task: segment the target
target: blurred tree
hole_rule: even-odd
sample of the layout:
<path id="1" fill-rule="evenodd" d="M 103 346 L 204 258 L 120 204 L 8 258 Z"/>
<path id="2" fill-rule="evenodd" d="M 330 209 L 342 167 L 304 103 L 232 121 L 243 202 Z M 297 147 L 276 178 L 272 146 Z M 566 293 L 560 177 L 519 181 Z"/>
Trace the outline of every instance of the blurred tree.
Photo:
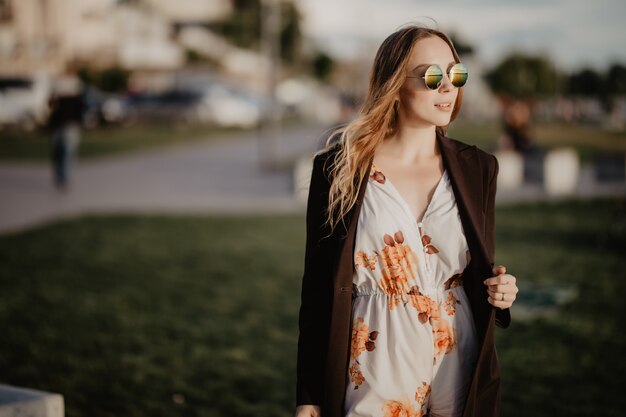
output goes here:
<path id="1" fill-rule="evenodd" d="M 127 89 L 130 72 L 118 67 L 114 67 L 103 70 L 93 70 L 83 67 L 78 70 L 77 73 L 79 77 L 85 84 L 92 85 L 98 89 L 105 92 L 123 92 Z"/>
<path id="2" fill-rule="evenodd" d="M 233 0 L 234 13 L 225 20 L 208 24 L 208 28 L 220 34 L 238 47 L 250 49 L 256 49 L 260 48 L 261 30 L 261 0 Z M 301 34 L 300 24 L 301 16 L 294 1 L 280 1 L 281 13 L 281 26 L 280 30 L 281 50 L 281 58 L 286 62 L 291 64 L 298 59 L 297 55 L 300 48 Z"/>
<path id="3" fill-rule="evenodd" d="M 320 50 L 315 56 L 312 63 L 313 70 L 314 76 L 318 79 L 325 82 L 328 78 L 334 67 L 334 61 L 330 56 Z"/>
<path id="4" fill-rule="evenodd" d="M 11 21 L 13 17 L 12 14 L 11 4 L 10 0 L 0 0 L 0 22 L 7 22 Z"/>
<path id="5" fill-rule="evenodd" d="M 211 29 L 222 35 L 235 45 L 244 48 L 258 48 L 260 39 L 261 27 L 261 4 L 260 0 L 232 0 L 234 13 L 226 19 L 218 22 L 214 22 L 206 25 Z"/>
<path id="6" fill-rule="evenodd" d="M 281 49 L 281 57 L 283 61 L 290 64 L 294 64 L 299 60 L 300 44 L 302 37 L 300 26 L 301 15 L 294 2 L 282 2 L 281 13 L 282 22 L 280 35 Z"/>
<path id="7" fill-rule="evenodd" d="M 568 77 L 567 84 L 566 93 L 571 95 L 594 96 L 599 96 L 604 94 L 605 88 L 605 81 L 602 75 L 592 69 L 586 68 L 572 74 Z"/>
<path id="8" fill-rule="evenodd" d="M 626 94 L 626 68 L 624 65 L 613 63 L 608 72 L 606 82 L 606 87 L 608 94 L 619 95 Z"/>
<path id="9" fill-rule="evenodd" d="M 555 94 L 559 88 L 561 75 L 547 58 L 535 56 L 528 56 L 518 53 L 514 53 L 506 58 L 494 68 L 486 74 L 486 80 L 493 92 L 498 94 L 520 98 L 533 97 Z"/>
<path id="10" fill-rule="evenodd" d="M 455 49 L 460 56 L 473 54 L 474 50 L 474 47 L 460 39 L 457 34 L 453 33 L 452 33 L 450 37 Z"/>

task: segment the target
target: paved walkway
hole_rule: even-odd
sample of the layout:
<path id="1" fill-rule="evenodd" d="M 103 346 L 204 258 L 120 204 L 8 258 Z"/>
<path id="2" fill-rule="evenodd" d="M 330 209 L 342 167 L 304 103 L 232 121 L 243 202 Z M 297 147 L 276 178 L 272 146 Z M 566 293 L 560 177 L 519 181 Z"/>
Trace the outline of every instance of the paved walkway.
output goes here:
<path id="1" fill-rule="evenodd" d="M 113 156 L 77 162 L 73 174 L 73 183 L 66 192 L 59 192 L 52 186 L 50 165 L 43 163 L 0 162 L 0 233 L 20 230 L 56 219 L 89 213 L 118 212 L 166 213 L 213 212 L 284 212 L 302 210 L 303 206 L 294 197 L 294 187 L 291 171 L 262 169 L 259 159 L 259 138 L 257 132 L 243 132 L 229 135 L 217 141 L 197 142 L 170 148 L 164 148 L 119 156 Z M 283 128 L 280 141 L 275 143 L 276 157 L 283 164 L 298 156 L 313 152 L 318 146 L 323 128 L 317 127 Z M 272 143 L 262 148 L 265 155 Z"/>
<path id="2" fill-rule="evenodd" d="M 304 204 L 294 197 L 293 173 L 290 169 L 276 170 L 262 169 L 259 160 L 259 149 L 268 150 L 268 145 L 260 149 L 257 132 L 231 134 L 218 141 L 197 142 L 173 148 L 165 148 L 78 162 L 73 173 L 74 181 L 68 192 L 59 192 L 52 187 L 50 168 L 46 163 L 24 163 L 0 162 L 0 234 L 18 231 L 54 220 L 89 213 L 135 212 L 148 213 L 244 213 L 305 211 Z M 280 137 L 274 144 L 278 160 L 284 164 L 298 156 L 311 153 L 320 145 L 320 137 L 324 130 L 320 127 L 284 128 Z M 584 168 L 577 195 L 583 197 L 602 195 L 626 194 L 626 186 L 622 184 L 599 185 L 594 182 L 591 169 Z M 548 198 L 540 186 L 528 186 L 515 190 L 498 190 L 497 204 L 525 201 L 544 200 Z"/>

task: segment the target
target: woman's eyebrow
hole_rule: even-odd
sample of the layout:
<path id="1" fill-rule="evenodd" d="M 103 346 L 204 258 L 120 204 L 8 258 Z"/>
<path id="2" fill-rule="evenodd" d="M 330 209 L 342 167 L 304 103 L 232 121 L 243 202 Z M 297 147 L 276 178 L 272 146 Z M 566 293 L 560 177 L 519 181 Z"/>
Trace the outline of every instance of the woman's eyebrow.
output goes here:
<path id="1" fill-rule="evenodd" d="M 421 64 L 417 66 L 412 69 L 411 72 L 415 71 L 423 67 L 427 67 L 433 64 Z"/>
<path id="2" fill-rule="evenodd" d="M 433 65 L 435 64 L 427 63 L 423 63 L 425 64 L 420 64 L 413 68 L 411 71 L 412 72 L 419 69 L 419 68 L 426 67 L 430 67 L 428 66 Z M 447 68 L 448 68 L 452 65 L 456 64 L 456 61 L 450 61 L 452 62 L 448 63 Z"/>

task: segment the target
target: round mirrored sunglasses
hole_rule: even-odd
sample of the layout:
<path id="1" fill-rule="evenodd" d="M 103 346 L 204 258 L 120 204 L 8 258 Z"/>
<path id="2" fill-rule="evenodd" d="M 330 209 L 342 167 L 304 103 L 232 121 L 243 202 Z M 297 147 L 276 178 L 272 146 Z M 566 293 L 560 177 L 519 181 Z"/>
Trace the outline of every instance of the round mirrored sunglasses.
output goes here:
<path id="1" fill-rule="evenodd" d="M 439 65 L 433 64 L 428 67 L 424 75 L 420 76 L 407 76 L 407 78 L 422 78 L 427 88 L 431 90 L 435 90 L 439 88 L 443 80 L 443 71 Z M 447 75 L 452 85 L 458 88 L 463 86 L 466 84 L 468 77 L 468 71 L 466 66 L 460 62 L 448 68 Z"/>

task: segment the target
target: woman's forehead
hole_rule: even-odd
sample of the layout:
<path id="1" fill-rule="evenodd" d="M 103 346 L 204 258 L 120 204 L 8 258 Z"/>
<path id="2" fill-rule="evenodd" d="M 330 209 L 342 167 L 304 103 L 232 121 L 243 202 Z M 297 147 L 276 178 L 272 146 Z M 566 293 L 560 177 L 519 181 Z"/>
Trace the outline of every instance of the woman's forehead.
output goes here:
<path id="1" fill-rule="evenodd" d="M 431 36 L 417 41 L 411 53 L 409 60 L 409 68 L 412 69 L 418 66 L 436 64 L 446 67 L 455 61 L 449 45 L 442 39 L 437 36 Z"/>

